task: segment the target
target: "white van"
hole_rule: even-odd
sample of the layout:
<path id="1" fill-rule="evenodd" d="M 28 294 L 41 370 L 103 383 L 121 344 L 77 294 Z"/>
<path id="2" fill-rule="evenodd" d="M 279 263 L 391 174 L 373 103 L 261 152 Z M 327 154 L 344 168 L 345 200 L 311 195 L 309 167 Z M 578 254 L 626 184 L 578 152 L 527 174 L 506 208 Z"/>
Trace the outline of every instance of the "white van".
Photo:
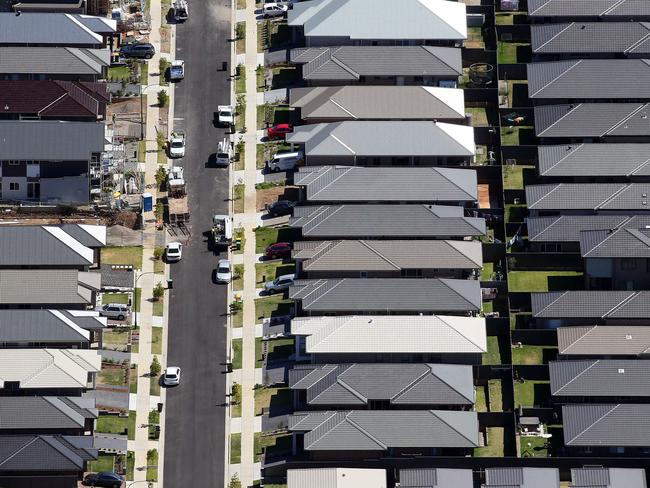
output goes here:
<path id="1" fill-rule="evenodd" d="M 232 157 L 232 150 L 230 142 L 225 138 L 220 143 L 219 141 L 216 156 L 216 162 L 215 162 L 217 166 L 227 166 L 230 164 Z"/>
<path id="2" fill-rule="evenodd" d="M 297 152 L 288 152 L 275 154 L 272 159 L 267 162 L 268 169 L 272 172 L 276 172 L 294 170 L 298 164 L 302 162 L 304 158 L 302 150 Z"/>

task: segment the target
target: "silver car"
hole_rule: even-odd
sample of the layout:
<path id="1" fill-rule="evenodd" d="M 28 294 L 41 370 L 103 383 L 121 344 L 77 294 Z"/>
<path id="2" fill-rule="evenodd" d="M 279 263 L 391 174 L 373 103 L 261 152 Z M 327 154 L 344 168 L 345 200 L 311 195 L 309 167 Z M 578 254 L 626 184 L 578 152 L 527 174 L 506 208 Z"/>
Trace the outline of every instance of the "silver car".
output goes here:
<path id="1" fill-rule="evenodd" d="M 272 281 L 265 282 L 264 288 L 265 292 L 269 294 L 282 292 L 288 289 L 294 283 L 295 275 L 293 274 L 289 274 L 287 275 L 283 275 Z"/>
<path id="2" fill-rule="evenodd" d="M 100 308 L 98 310 L 101 316 L 103 316 L 114 319 L 123 320 L 127 317 L 130 312 L 130 308 L 124 304 L 110 303 L 104 305 Z"/>
<path id="3" fill-rule="evenodd" d="M 224 283 L 226 284 L 231 282 L 232 276 L 231 266 L 230 261 L 226 259 L 221 259 L 223 260 L 219 260 L 216 272 L 216 281 L 219 283 Z"/>

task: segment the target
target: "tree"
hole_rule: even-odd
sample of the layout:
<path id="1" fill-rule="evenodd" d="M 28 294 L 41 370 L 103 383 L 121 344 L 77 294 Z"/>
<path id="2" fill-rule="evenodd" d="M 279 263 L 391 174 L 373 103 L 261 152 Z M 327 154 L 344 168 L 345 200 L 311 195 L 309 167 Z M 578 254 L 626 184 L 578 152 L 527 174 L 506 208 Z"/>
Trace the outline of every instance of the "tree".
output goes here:
<path id="1" fill-rule="evenodd" d="M 228 485 L 228 488 L 241 488 L 241 482 L 237 474 L 234 474 L 231 478 L 231 479 Z"/>
<path id="2" fill-rule="evenodd" d="M 151 376 L 156 377 L 160 375 L 161 371 L 161 366 L 157 357 L 158 356 L 154 356 L 152 362 L 150 366 L 150 372 Z"/>
<path id="3" fill-rule="evenodd" d="M 160 90 L 157 95 L 158 105 L 161 108 L 166 107 L 169 101 L 169 97 L 166 91 L 164 90 Z"/>
<path id="4" fill-rule="evenodd" d="M 165 290 L 161 282 L 159 282 L 155 287 L 153 290 L 153 297 L 156 301 L 160 299 L 164 296 L 164 292 Z"/>
<path id="5" fill-rule="evenodd" d="M 231 395 L 232 399 L 231 400 L 231 404 L 235 405 L 239 405 L 241 403 L 242 395 L 242 390 L 241 385 L 235 382 L 232 385 Z"/>

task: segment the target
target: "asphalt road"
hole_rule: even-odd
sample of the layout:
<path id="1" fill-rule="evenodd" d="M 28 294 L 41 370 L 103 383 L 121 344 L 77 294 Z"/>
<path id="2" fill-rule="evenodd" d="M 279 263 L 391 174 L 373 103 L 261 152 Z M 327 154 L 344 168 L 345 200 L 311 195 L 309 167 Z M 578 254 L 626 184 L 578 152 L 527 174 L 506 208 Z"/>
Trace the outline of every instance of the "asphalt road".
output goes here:
<path id="1" fill-rule="evenodd" d="M 170 297 L 170 303 L 167 364 L 182 367 L 181 385 L 167 391 L 165 425 L 164 485 L 168 487 L 216 488 L 224 485 L 224 450 L 226 327 L 227 291 L 225 285 L 217 285 L 212 282 L 212 272 L 220 258 L 208 250 L 203 233 L 209 229 L 212 215 L 216 213 L 228 213 L 228 170 L 211 166 L 209 162 L 225 132 L 212 124 L 218 104 L 230 104 L 230 32 L 231 4 L 226 0 L 203 0 L 189 3 L 189 21 L 177 26 L 176 58 L 185 60 L 186 78 L 175 87 L 175 130 L 184 130 L 186 135 L 186 157 L 181 160 L 189 198 L 191 235 L 183 250 L 182 261 L 171 266 L 171 274 L 174 284 Z M 223 61 L 228 61 L 228 70 L 222 71 Z"/>

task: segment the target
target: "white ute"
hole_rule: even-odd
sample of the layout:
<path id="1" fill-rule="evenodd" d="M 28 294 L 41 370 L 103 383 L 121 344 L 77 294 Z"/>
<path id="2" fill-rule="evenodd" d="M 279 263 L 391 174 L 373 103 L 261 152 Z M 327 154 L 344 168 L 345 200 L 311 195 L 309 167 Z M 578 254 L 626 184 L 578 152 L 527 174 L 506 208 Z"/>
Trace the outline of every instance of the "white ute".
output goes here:
<path id="1" fill-rule="evenodd" d="M 180 158 L 185 156 L 185 137 L 184 133 L 178 132 L 174 132 L 171 136 L 169 144 L 169 158 Z"/>
<path id="2" fill-rule="evenodd" d="M 229 127 L 234 124 L 234 115 L 232 106 L 226 105 L 219 105 L 218 108 L 218 122 L 220 126 L 224 126 Z"/>

